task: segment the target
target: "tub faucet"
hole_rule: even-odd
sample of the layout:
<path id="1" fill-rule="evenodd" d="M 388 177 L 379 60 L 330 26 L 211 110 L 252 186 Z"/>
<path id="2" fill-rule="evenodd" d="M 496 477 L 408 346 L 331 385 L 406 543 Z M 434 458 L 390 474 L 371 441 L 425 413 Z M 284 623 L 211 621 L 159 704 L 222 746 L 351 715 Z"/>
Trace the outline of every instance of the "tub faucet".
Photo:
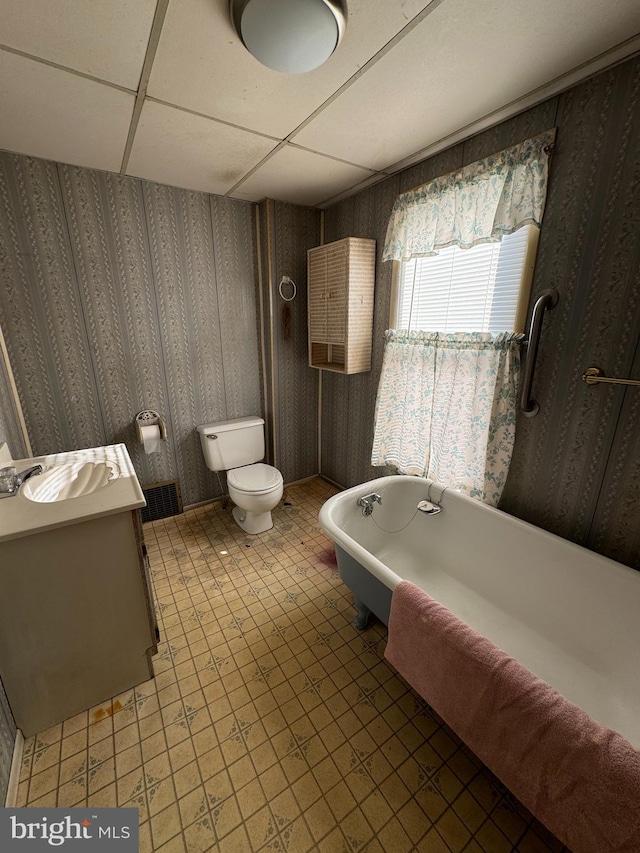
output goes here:
<path id="1" fill-rule="evenodd" d="M 363 516 L 369 516 L 373 513 L 374 503 L 377 502 L 382 505 L 382 499 L 380 495 L 376 493 L 373 493 L 368 495 L 359 497 L 357 500 L 357 505 L 363 508 Z"/>

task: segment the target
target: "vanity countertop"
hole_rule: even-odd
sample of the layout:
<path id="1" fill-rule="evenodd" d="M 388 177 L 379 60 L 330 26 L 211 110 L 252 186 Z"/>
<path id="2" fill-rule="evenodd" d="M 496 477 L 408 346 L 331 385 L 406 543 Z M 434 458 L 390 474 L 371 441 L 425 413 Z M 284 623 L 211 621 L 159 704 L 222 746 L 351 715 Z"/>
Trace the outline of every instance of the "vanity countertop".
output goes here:
<path id="1" fill-rule="evenodd" d="M 0 542 L 25 536 L 95 518 L 143 507 L 146 502 L 125 444 L 106 446 L 56 454 L 2 463 L 14 465 L 18 472 L 40 463 L 46 471 L 50 467 L 79 462 L 113 462 L 119 470 L 119 476 L 104 487 L 92 493 L 69 499 L 43 503 L 30 500 L 21 493 L 28 479 L 16 496 L 0 499 Z"/>

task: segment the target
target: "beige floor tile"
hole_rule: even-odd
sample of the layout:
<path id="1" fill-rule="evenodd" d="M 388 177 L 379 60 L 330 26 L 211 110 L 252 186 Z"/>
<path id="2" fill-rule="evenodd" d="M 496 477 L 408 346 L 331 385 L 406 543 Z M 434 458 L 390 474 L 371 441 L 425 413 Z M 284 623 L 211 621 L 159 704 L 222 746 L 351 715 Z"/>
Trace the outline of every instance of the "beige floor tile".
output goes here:
<path id="1" fill-rule="evenodd" d="M 321 798 L 304 811 L 304 817 L 314 839 L 317 842 L 327 835 L 336 827 L 336 819 L 328 804 L 327 799 Z"/>
<path id="2" fill-rule="evenodd" d="M 118 805 L 122 805 L 143 793 L 145 789 L 143 769 L 139 768 L 123 777 L 119 777 L 116 782 L 117 787 Z"/>
<path id="3" fill-rule="evenodd" d="M 57 792 L 55 789 L 44 796 L 30 802 L 29 805 L 30 808 L 44 808 L 55 807 L 57 802 Z"/>
<path id="4" fill-rule="evenodd" d="M 319 853 L 349 853 L 353 849 L 339 828 L 335 827 L 318 845 Z"/>
<path id="5" fill-rule="evenodd" d="M 65 738 L 82 730 L 88 728 L 88 712 L 84 711 L 79 714 L 64 721 L 63 726 L 63 737 Z"/>
<path id="6" fill-rule="evenodd" d="M 284 845 L 284 849 L 290 853 L 306 853 L 315 846 L 314 840 L 304 818 L 301 816 L 284 828 L 281 832 L 280 837 Z"/>
<path id="7" fill-rule="evenodd" d="M 182 824 L 185 828 L 195 822 L 200 820 L 208 814 L 209 808 L 207 793 L 204 787 L 201 785 L 179 799 L 178 805 L 180 812 Z"/>
<path id="8" fill-rule="evenodd" d="M 240 826 L 219 841 L 218 846 L 219 853 L 253 853 L 253 849 L 249 840 L 245 827 Z M 267 851 L 267 846 L 262 849 Z"/>
<path id="9" fill-rule="evenodd" d="M 340 823 L 340 827 L 343 833 L 354 849 L 359 849 L 371 840 L 374 834 L 372 829 L 360 808 L 356 808 L 347 815 Z"/>
<path id="10" fill-rule="evenodd" d="M 60 769 L 60 765 L 56 764 L 32 776 L 30 781 L 28 798 L 29 802 L 37 800 L 57 788 Z"/>
<path id="11" fill-rule="evenodd" d="M 511 853 L 512 845 L 504 834 L 500 830 L 495 823 L 488 819 L 480 828 L 475 835 L 475 839 L 487 853 Z"/>
<path id="12" fill-rule="evenodd" d="M 167 745 L 164 730 L 162 729 L 148 737 L 141 742 L 141 749 L 143 761 L 146 762 L 167 750 Z"/>
<path id="13" fill-rule="evenodd" d="M 88 741 L 89 745 L 95 744 L 104 738 L 113 736 L 113 719 L 110 715 L 105 718 L 103 718 L 98 721 L 92 721 L 87 730 L 88 736 Z"/>
<path id="14" fill-rule="evenodd" d="M 75 776 L 72 780 L 62 785 L 58 789 L 58 798 L 57 807 L 72 807 L 85 801 L 87 797 L 87 773 Z"/>
<path id="15" fill-rule="evenodd" d="M 464 790 L 452 805 L 453 810 L 467 828 L 472 834 L 477 831 L 486 818 L 486 813 L 468 790 Z"/>
<path id="16" fill-rule="evenodd" d="M 57 741 L 34 752 L 31 768 L 31 774 L 34 775 L 42 771 L 60 763 L 61 747 L 61 742 L 59 738 Z M 55 728 L 61 730 L 62 726 Z"/>
<path id="17" fill-rule="evenodd" d="M 120 753 L 138 743 L 141 741 L 140 732 L 135 718 L 133 724 L 126 726 L 115 731 L 114 744 L 115 752 Z"/>
<path id="18" fill-rule="evenodd" d="M 113 808 L 117 806 L 117 787 L 115 782 L 113 782 L 88 797 L 88 804 L 97 807 Z"/>
<path id="19" fill-rule="evenodd" d="M 115 763 L 113 757 L 88 770 L 88 792 L 90 796 L 95 793 L 105 786 L 115 782 L 116 777 L 115 770 Z"/>
<path id="20" fill-rule="evenodd" d="M 230 833 L 240 825 L 243 821 L 235 796 L 232 796 L 219 803 L 211 807 L 211 816 L 216 837 L 219 841 Z"/>
<path id="21" fill-rule="evenodd" d="M 34 749 L 36 752 L 61 740 L 63 729 L 63 724 L 57 724 L 40 733 L 37 735 Z"/>
<path id="22" fill-rule="evenodd" d="M 151 831 L 154 847 L 159 848 L 169 840 L 182 831 L 177 804 L 173 804 L 155 816 L 151 818 Z"/>
<path id="23" fill-rule="evenodd" d="M 17 792 L 16 797 L 16 802 L 15 804 L 17 808 L 21 808 L 27 806 L 29 781 L 28 780 L 19 783 Z"/>
<path id="24" fill-rule="evenodd" d="M 174 781 L 171 776 L 167 776 L 152 783 L 147 782 L 146 788 L 149 814 L 152 817 L 177 801 L 177 796 L 174 785 Z"/>
<path id="25" fill-rule="evenodd" d="M 63 738 L 61 746 L 61 759 L 63 760 L 83 750 L 87 750 L 88 740 L 88 730 L 83 728 Z"/>
<path id="26" fill-rule="evenodd" d="M 113 758 L 115 749 L 113 736 L 108 736 L 97 742 L 90 745 L 88 752 L 88 769 L 92 769 L 106 761 Z"/>
<path id="27" fill-rule="evenodd" d="M 154 853 L 188 853 L 183 835 L 177 835 L 170 841 L 160 847 L 155 849 Z"/>
<path id="28" fill-rule="evenodd" d="M 256 851 L 261 850 L 264 846 L 278 837 L 277 827 L 270 810 L 268 806 L 265 805 L 255 812 L 252 816 L 245 820 L 244 825 L 252 847 Z"/>
<path id="29" fill-rule="evenodd" d="M 388 822 L 393 816 L 393 812 L 384 797 L 379 791 L 375 790 L 361 803 L 360 808 L 375 832 L 379 832 Z"/>
<path id="30" fill-rule="evenodd" d="M 180 798 L 202 784 L 202 779 L 197 761 L 193 761 L 173 774 L 173 780 L 178 798 Z"/>
<path id="31" fill-rule="evenodd" d="M 204 853 L 216 848 L 216 837 L 213 829 L 211 817 L 206 815 L 196 822 L 187 827 L 184 831 L 184 839 L 186 848 L 189 853 Z"/>

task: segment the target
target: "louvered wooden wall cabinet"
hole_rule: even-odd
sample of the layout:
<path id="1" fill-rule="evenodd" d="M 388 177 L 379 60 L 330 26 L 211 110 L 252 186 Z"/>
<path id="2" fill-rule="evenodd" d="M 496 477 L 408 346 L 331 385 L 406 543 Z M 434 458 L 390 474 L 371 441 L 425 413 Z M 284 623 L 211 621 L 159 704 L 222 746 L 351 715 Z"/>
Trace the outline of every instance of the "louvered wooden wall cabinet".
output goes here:
<path id="1" fill-rule="evenodd" d="M 350 237 L 308 250 L 308 304 L 309 366 L 347 374 L 365 372 L 371 370 L 371 350 L 374 300 L 375 264 L 375 240 Z"/>

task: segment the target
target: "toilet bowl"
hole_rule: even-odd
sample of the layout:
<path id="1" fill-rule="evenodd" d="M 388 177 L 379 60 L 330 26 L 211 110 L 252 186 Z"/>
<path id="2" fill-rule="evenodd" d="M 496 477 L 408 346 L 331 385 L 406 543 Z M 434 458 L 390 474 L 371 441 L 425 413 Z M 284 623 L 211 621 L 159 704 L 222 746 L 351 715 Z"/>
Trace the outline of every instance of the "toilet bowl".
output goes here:
<path id="1" fill-rule="evenodd" d="M 227 474 L 227 482 L 230 499 L 236 504 L 232 514 L 237 524 L 248 534 L 257 534 L 272 529 L 273 523 L 271 512 L 279 502 L 283 494 L 283 481 L 282 474 L 272 466 L 261 462 L 229 470 Z"/>
<path id="2" fill-rule="evenodd" d="M 229 496 L 236 505 L 233 510 L 233 516 L 239 527 L 249 534 L 258 534 L 270 529 L 273 525 L 271 513 L 283 495 L 283 475 L 274 467 L 260 461 L 265 456 L 264 419 L 250 416 L 197 426 L 206 465 L 213 472 L 226 471 Z"/>

